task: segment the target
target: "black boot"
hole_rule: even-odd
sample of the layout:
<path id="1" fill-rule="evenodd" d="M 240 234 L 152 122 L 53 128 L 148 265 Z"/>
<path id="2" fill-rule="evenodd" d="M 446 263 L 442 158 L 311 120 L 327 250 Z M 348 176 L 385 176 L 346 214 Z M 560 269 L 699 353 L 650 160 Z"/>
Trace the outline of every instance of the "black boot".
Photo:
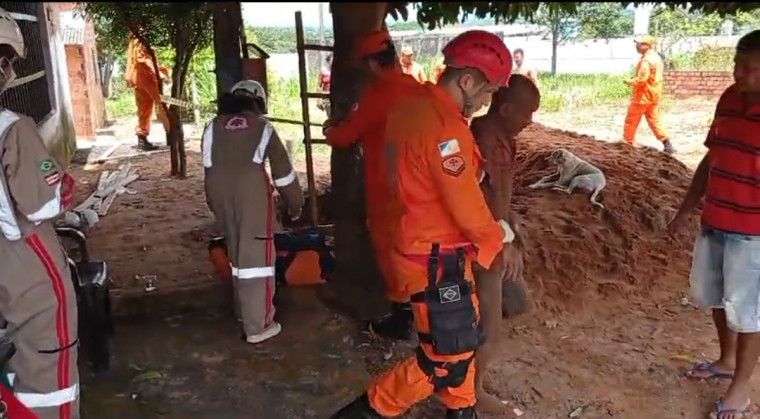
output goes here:
<path id="1" fill-rule="evenodd" d="M 155 145 L 150 142 L 147 138 L 147 136 L 140 134 L 137 135 L 138 141 L 138 150 L 143 151 L 153 151 L 159 148 Z"/>
<path id="2" fill-rule="evenodd" d="M 664 140 L 663 143 L 663 151 L 667 154 L 671 155 L 675 153 L 675 150 L 670 141 L 671 140 Z"/>
<path id="3" fill-rule="evenodd" d="M 369 323 L 369 328 L 371 333 L 385 338 L 397 340 L 411 340 L 413 335 L 413 315 L 411 303 L 397 303 L 393 302 L 390 313 L 382 318 Z"/>
<path id="4" fill-rule="evenodd" d="M 370 405 L 367 393 L 365 393 L 349 404 L 344 407 L 332 416 L 330 419 L 382 419 L 383 417 L 376 412 Z"/>
<path id="5" fill-rule="evenodd" d="M 476 411 L 474 406 L 460 409 L 447 409 L 446 415 L 446 419 L 477 419 L 478 415 Z"/>

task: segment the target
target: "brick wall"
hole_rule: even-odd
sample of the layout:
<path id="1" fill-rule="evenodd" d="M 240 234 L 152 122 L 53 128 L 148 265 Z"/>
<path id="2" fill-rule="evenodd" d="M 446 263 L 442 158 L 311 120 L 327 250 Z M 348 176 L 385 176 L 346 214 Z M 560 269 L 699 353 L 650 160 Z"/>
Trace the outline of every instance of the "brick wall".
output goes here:
<path id="1" fill-rule="evenodd" d="M 691 96 L 719 96 L 728 87 L 734 82 L 732 72 L 724 71 L 700 71 L 680 70 L 678 71 L 666 71 L 664 75 L 664 86 L 665 94 L 678 97 Z"/>
<path id="2" fill-rule="evenodd" d="M 65 45 L 72 103 L 72 109 L 77 137 L 95 137 L 97 129 L 104 126 L 106 121 L 105 108 L 105 102 L 100 84 L 100 79 L 95 39 L 95 32 L 93 22 L 86 22 L 82 44 L 69 44 Z M 72 10 L 78 3 L 58 3 L 61 11 Z"/>

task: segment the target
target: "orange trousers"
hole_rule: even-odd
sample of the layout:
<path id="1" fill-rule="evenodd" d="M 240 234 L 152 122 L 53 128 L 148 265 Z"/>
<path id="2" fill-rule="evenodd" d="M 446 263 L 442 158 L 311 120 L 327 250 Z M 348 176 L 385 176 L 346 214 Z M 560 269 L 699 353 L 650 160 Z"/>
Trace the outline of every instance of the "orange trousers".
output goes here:
<path id="1" fill-rule="evenodd" d="M 163 125 L 167 133 L 169 129 L 168 119 L 160 103 L 160 92 L 155 82 L 151 83 L 144 82 L 142 83 L 137 83 L 134 90 L 137 110 L 138 123 L 135 132 L 139 135 L 149 135 L 150 131 L 153 112 L 155 107 L 157 110 L 157 116 L 159 120 Z"/>
<path id="2" fill-rule="evenodd" d="M 660 113 L 660 108 L 659 103 L 641 104 L 635 103 L 631 103 L 628 109 L 624 124 L 624 130 L 623 137 L 626 142 L 633 144 L 636 132 L 643 116 L 647 122 L 655 137 L 661 141 L 667 141 L 669 137 L 662 124 Z"/>
<path id="3" fill-rule="evenodd" d="M 411 357 L 397 364 L 391 369 L 374 378 L 368 390 L 369 401 L 375 411 L 384 417 L 394 417 L 402 414 L 417 402 L 425 399 L 434 393 L 434 388 L 428 376 L 420 369 L 416 356 Z M 394 250 L 390 254 L 392 266 L 397 278 L 403 278 L 403 285 L 409 296 L 424 290 L 428 282 L 427 265 L 408 259 Z M 475 374 L 475 359 L 469 365 L 464 383 L 460 386 L 441 389 L 436 394 L 442 403 L 449 409 L 460 409 L 472 406 L 476 403 L 474 380 Z M 475 354 L 471 351 L 457 355 L 437 355 L 430 344 L 420 342 L 420 347 L 430 360 L 438 362 L 454 362 L 469 359 Z M 427 304 L 412 302 L 415 330 L 425 333 L 430 331 Z M 465 273 L 466 279 L 474 284 L 472 269 L 472 259 L 467 259 Z M 471 297 L 479 318 L 479 305 L 475 292 Z M 448 372 L 443 369 L 436 369 L 436 375 L 445 376 Z"/>

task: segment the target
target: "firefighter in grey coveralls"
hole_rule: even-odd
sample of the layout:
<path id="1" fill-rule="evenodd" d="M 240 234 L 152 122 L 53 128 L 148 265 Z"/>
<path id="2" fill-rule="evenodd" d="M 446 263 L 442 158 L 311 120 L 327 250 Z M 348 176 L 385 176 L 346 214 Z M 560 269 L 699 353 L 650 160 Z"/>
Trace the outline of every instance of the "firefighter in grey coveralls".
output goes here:
<path id="1" fill-rule="evenodd" d="M 9 376 L 17 398 L 41 419 L 79 419 L 79 389 L 77 363 L 77 314 L 76 299 L 64 251 L 56 235 L 52 221 L 71 203 L 73 180 L 47 151 L 32 119 L 0 108 L 0 155 L 3 169 L 0 173 L 0 297 L 1 332 L 14 342 L 17 350 L 9 364 L 12 372 Z M 10 87 L 15 75 L 12 64 L 16 59 L 25 57 L 24 41 L 17 23 L 7 11 L 0 9 L 0 93 Z"/>
<path id="2" fill-rule="evenodd" d="M 266 95 L 260 83 L 252 80 L 244 80 L 236 84 L 231 91 L 220 98 L 220 113 L 206 126 L 202 139 L 202 153 L 205 172 L 205 188 L 208 205 L 216 217 L 217 226 L 225 237 L 232 270 L 236 311 L 242 320 L 247 342 L 255 344 L 275 336 L 281 332 L 281 325 L 273 320 L 274 314 L 275 262 L 274 233 L 281 230 L 273 202 L 273 185 L 288 204 L 289 215 L 294 219 L 299 218 L 304 202 L 303 193 L 285 148 L 270 122 L 263 116 L 266 112 Z M 271 181 L 263 163 L 268 159 L 271 171 Z"/>

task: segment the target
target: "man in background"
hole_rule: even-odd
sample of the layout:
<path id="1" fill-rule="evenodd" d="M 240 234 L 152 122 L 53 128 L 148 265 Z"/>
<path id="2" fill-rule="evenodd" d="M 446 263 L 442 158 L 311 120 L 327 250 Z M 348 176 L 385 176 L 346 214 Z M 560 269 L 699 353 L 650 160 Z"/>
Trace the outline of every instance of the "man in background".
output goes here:
<path id="1" fill-rule="evenodd" d="M 414 61 L 414 52 L 412 48 L 408 46 L 406 46 L 401 49 L 400 60 L 402 68 L 403 73 L 412 76 L 417 82 L 421 83 L 425 83 L 427 80 L 423 67 L 418 63 Z"/>
<path id="2" fill-rule="evenodd" d="M 649 35 L 640 37 L 635 40 L 636 50 L 641 54 L 641 58 L 636 67 L 636 77 L 624 81 L 632 87 L 632 97 L 625 120 L 623 138 L 627 143 L 632 144 L 642 116 L 646 118 L 647 122 L 655 137 L 663 143 L 663 151 L 668 154 L 673 154 L 675 151 L 670 141 L 669 136 L 662 123 L 660 113 L 660 102 L 662 95 L 664 65 L 661 56 L 652 48 L 655 44 L 655 38 Z"/>
<path id="3" fill-rule="evenodd" d="M 514 72 L 515 74 L 519 74 L 524 76 L 534 82 L 537 87 L 539 86 L 538 75 L 538 71 L 528 63 L 525 62 L 525 57 L 524 50 L 520 48 L 516 48 L 514 52 L 514 61 L 516 66 Z"/>
<path id="4" fill-rule="evenodd" d="M 329 93 L 331 84 L 331 70 L 332 54 L 328 54 L 326 58 L 326 63 L 320 70 L 318 81 L 318 87 L 322 93 Z M 321 110 L 325 112 L 329 119 L 330 115 L 330 103 L 329 99 L 325 98 L 319 101 L 317 107 Z"/>

